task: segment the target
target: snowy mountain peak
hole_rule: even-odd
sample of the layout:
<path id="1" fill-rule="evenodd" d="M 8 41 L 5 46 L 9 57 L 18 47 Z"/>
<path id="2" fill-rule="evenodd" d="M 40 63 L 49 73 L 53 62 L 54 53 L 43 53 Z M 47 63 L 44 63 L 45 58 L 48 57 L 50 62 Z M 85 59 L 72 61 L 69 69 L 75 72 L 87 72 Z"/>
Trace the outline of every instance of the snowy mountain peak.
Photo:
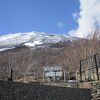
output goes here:
<path id="1" fill-rule="evenodd" d="M 64 42 L 71 41 L 71 42 L 78 39 L 79 38 L 71 37 L 66 35 L 52 34 L 54 35 L 50 34 L 49 34 L 42 32 L 30 32 L 28 33 L 19 33 L 11 34 L 0 36 L 0 51 L 1 51 L 14 48 L 21 45 L 31 46 L 34 47 L 35 45 L 48 44 L 52 43 L 53 44 L 60 42 Z"/>

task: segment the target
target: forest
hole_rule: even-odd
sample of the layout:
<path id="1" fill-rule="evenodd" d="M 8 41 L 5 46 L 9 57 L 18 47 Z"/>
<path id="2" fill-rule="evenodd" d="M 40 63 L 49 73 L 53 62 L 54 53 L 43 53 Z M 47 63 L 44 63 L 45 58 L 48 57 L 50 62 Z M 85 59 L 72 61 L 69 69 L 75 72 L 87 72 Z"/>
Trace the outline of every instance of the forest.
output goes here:
<path id="1" fill-rule="evenodd" d="M 10 74 L 10 71 L 12 68 L 13 72 L 13 77 L 14 79 L 18 79 L 18 78 L 26 75 L 31 71 L 35 71 L 38 77 L 41 77 L 41 72 L 42 72 L 44 67 L 49 66 L 62 66 L 62 69 L 66 71 L 67 72 L 76 72 L 74 71 L 79 70 L 80 60 L 85 59 L 85 58 L 90 56 L 96 53 L 100 53 L 100 40 L 99 33 L 97 30 L 91 38 L 91 35 L 88 35 L 87 38 L 83 39 L 80 40 L 73 43 L 66 44 L 62 47 L 56 48 L 41 48 L 31 49 L 30 47 L 26 47 L 24 46 L 18 47 L 14 49 L 1 52 L 0 53 L 0 79 L 7 80 L 9 78 Z"/>

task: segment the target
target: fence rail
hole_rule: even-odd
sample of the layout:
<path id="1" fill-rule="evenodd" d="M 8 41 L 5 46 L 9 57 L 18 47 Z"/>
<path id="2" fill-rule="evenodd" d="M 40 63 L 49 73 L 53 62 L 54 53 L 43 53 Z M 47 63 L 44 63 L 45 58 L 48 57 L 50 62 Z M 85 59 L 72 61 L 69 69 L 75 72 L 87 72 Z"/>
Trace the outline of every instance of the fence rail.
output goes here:
<path id="1" fill-rule="evenodd" d="M 100 55 L 98 54 L 94 54 L 93 56 L 87 57 L 87 58 L 80 61 L 80 72 L 79 70 L 80 77 L 80 81 L 87 81 L 96 80 L 100 80 Z"/>

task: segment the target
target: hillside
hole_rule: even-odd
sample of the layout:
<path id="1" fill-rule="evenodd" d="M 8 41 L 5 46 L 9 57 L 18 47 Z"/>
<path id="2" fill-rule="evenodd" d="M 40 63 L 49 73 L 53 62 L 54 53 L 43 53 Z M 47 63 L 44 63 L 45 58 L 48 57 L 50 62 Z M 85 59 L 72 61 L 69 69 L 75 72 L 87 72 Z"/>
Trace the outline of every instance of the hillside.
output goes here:
<path id="1" fill-rule="evenodd" d="M 46 66 L 62 66 L 63 69 L 67 71 L 65 72 L 70 72 L 68 71 L 75 72 L 75 71 L 80 69 L 79 68 L 80 59 L 83 59 L 94 54 L 95 53 L 100 50 L 100 44 L 99 40 L 94 37 L 92 39 L 88 40 L 80 40 L 72 42 L 61 42 L 50 44 L 50 46 L 48 47 L 39 47 L 39 45 L 34 48 L 29 46 L 20 46 L 13 49 L 8 50 L 1 52 L 0 53 L 0 68 L 1 72 L 0 79 L 7 79 L 10 75 L 10 71 L 12 67 L 13 71 L 13 78 L 15 79 L 19 79 L 17 78 L 28 74 L 30 70 L 31 71 L 34 70 L 37 74 L 38 77 L 41 77 L 43 69 Z"/>

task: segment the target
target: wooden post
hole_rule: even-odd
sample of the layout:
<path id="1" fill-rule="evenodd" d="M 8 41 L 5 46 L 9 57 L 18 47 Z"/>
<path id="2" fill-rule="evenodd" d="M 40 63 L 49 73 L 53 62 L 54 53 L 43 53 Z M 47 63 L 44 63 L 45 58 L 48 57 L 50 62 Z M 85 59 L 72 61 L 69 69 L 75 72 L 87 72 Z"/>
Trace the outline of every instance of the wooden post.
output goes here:
<path id="1" fill-rule="evenodd" d="M 66 71 L 64 69 L 64 82 L 66 82 Z"/>
<path id="2" fill-rule="evenodd" d="M 56 81 L 56 70 L 55 73 L 54 81 Z"/>
<path id="3" fill-rule="evenodd" d="M 76 81 L 79 82 L 78 77 L 78 71 L 76 71 Z"/>
<path id="4" fill-rule="evenodd" d="M 99 68 L 97 64 L 96 53 L 94 56 L 95 64 L 96 68 L 97 80 L 99 80 L 99 73 L 98 68 Z"/>
<path id="5" fill-rule="evenodd" d="M 80 82 L 82 82 L 82 64 L 80 59 Z"/>
<path id="6" fill-rule="evenodd" d="M 43 71 L 43 79 L 45 79 L 45 71 Z"/>
<path id="7" fill-rule="evenodd" d="M 11 77 L 10 75 L 11 79 L 12 81 L 12 73 L 13 71 L 11 67 Z"/>
<path id="8" fill-rule="evenodd" d="M 55 82 L 56 80 L 56 72 L 58 71 L 54 70 L 55 74 L 54 79 Z"/>
<path id="9" fill-rule="evenodd" d="M 35 78 L 35 70 L 34 72 L 34 80 Z"/>
<path id="10" fill-rule="evenodd" d="M 12 81 L 13 80 L 12 77 L 13 71 L 11 67 L 10 76 L 8 79 L 8 81 Z"/>

